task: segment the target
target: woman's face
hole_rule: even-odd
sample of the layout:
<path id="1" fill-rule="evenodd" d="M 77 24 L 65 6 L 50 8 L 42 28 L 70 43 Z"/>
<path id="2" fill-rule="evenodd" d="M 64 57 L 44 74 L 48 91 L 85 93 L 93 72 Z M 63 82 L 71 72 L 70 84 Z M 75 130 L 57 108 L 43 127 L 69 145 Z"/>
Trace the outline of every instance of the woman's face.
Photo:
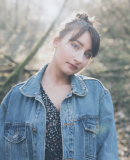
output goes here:
<path id="1" fill-rule="evenodd" d="M 73 30 L 70 32 L 60 40 L 57 39 L 59 38 L 55 38 L 53 42 L 53 46 L 55 49 L 54 60 L 55 58 L 56 64 L 61 71 L 67 75 L 71 75 L 76 73 L 83 69 L 89 62 L 89 61 L 91 58 L 92 54 L 91 49 L 92 51 L 92 42 L 90 33 L 87 31 L 78 38 L 77 39 L 76 41 L 69 41 L 69 40 L 72 36 L 74 32 L 74 30 Z M 75 67 L 72 66 L 74 65 Z"/>

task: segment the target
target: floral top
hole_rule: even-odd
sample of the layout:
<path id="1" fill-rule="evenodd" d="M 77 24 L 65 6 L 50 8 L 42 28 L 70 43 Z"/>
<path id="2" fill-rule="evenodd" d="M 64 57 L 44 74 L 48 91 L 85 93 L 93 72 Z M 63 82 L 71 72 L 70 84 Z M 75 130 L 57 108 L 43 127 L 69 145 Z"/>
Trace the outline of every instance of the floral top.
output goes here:
<path id="1" fill-rule="evenodd" d="M 45 160 L 62 160 L 62 141 L 61 130 L 60 113 L 58 110 L 51 101 L 43 88 L 42 85 L 40 85 L 41 95 L 43 101 L 45 105 L 46 111 L 46 135 L 45 152 Z"/>

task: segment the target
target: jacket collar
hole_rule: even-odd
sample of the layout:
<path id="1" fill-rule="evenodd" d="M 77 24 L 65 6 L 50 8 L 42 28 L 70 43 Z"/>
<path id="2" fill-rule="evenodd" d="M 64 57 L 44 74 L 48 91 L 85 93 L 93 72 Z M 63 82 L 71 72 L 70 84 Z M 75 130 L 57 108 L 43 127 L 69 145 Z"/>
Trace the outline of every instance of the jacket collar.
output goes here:
<path id="1" fill-rule="evenodd" d="M 34 97 L 38 95 L 40 95 L 40 85 L 42 77 L 43 73 L 44 75 L 45 70 L 47 67 L 49 63 L 46 63 L 41 70 L 40 70 L 34 75 L 25 82 L 25 83 L 21 88 L 20 86 L 20 91 L 26 96 L 30 97 Z M 72 93 L 77 95 L 80 96 L 84 96 L 86 95 L 88 91 L 86 86 L 84 82 L 78 75 L 74 74 L 72 75 L 71 76 L 71 96 L 72 94 Z"/>

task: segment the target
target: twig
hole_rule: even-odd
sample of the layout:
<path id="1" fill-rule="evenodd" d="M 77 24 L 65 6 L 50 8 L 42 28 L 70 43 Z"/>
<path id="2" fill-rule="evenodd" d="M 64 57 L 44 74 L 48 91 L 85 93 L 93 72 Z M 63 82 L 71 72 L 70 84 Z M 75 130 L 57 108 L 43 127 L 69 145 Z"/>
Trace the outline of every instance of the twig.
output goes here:
<path id="1" fill-rule="evenodd" d="M 4 55 L 4 58 L 8 59 L 10 61 L 15 64 L 19 64 L 13 60 L 10 56 L 6 55 Z"/>

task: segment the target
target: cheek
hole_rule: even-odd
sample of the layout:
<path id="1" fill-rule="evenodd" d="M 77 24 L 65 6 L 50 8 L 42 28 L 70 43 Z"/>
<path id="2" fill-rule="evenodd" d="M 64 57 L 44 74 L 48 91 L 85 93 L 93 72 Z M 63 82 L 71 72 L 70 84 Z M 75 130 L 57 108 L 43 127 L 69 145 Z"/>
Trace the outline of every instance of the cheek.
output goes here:
<path id="1" fill-rule="evenodd" d="M 82 65 L 81 64 L 81 69 L 85 68 L 88 64 L 90 62 L 88 61 L 90 60 L 84 59 Z"/>
<path id="2" fill-rule="evenodd" d="M 60 45 L 58 49 L 58 53 L 61 58 L 62 55 L 63 60 L 65 58 L 66 59 L 67 57 L 67 60 L 70 56 L 71 58 L 72 48 L 71 49 L 70 45 L 67 45 L 63 44 L 65 45 Z"/>

